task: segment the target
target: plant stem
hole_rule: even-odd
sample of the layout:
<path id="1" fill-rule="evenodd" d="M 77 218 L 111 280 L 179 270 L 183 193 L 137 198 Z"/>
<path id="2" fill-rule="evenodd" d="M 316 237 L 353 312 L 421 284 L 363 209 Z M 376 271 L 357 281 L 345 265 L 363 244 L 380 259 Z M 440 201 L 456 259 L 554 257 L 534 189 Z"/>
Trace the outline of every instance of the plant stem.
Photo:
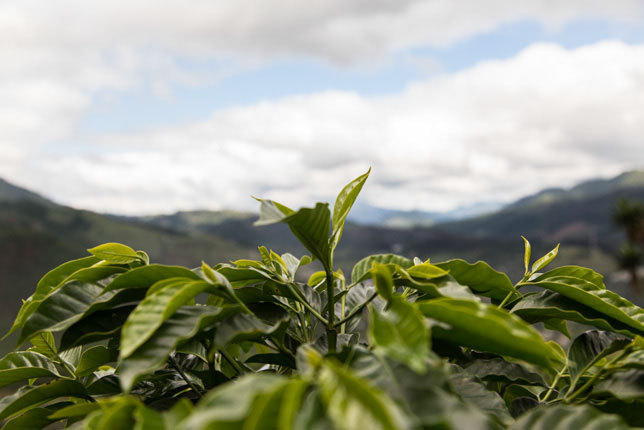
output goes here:
<path id="1" fill-rule="evenodd" d="M 328 308 L 326 328 L 329 352 L 335 352 L 337 344 L 337 331 L 334 324 L 335 310 L 334 295 L 333 274 L 330 268 L 325 268 L 326 273 L 327 291 Z"/>
<path id="2" fill-rule="evenodd" d="M 203 394 L 190 380 L 185 374 L 181 368 L 172 355 L 170 355 L 169 358 L 169 362 L 172 367 L 178 372 L 181 377 L 187 384 L 191 389 L 193 391 L 197 394 L 200 399 L 203 395 Z"/>
<path id="3" fill-rule="evenodd" d="M 297 288 L 290 283 L 286 283 L 287 287 L 291 292 L 297 299 L 299 303 L 300 303 L 312 314 L 322 322 L 326 325 L 328 325 L 327 319 L 325 318 L 310 305 L 306 299 Z"/>
<path id="4" fill-rule="evenodd" d="M 227 352 L 222 349 L 219 350 L 219 351 L 222 357 L 234 368 L 236 372 L 240 375 L 244 373 L 244 371 L 240 365 L 235 361 L 233 357 L 230 356 Z"/>
<path id="5" fill-rule="evenodd" d="M 560 371 L 558 372 L 549 388 L 544 397 L 541 401 L 544 402 L 548 399 L 559 381 L 564 372 L 567 368 L 567 365 L 564 365 Z"/>
<path id="6" fill-rule="evenodd" d="M 367 298 L 364 302 L 353 308 L 351 312 L 345 317 L 337 322 L 336 325 L 337 326 L 345 323 L 355 316 L 357 314 L 363 310 L 365 306 L 367 306 L 371 301 L 377 297 L 378 293 L 374 292 L 372 295 Z"/>
<path id="7" fill-rule="evenodd" d="M 575 392 L 563 399 L 567 402 L 570 402 L 574 400 L 578 397 L 589 387 L 603 374 L 605 369 L 611 367 L 611 365 L 620 360 L 630 352 L 630 348 L 627 348 L 609 362 L 600 370 L 595 374 Z"/>

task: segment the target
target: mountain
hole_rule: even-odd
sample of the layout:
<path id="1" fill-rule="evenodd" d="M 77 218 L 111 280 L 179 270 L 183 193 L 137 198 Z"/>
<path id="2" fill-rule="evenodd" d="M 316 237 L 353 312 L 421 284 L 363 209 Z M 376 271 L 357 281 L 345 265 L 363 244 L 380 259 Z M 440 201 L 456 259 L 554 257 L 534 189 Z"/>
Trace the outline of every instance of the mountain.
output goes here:
<path id="1" fill-rule="evenodd" d="M 527 197 L 523 198 L 495 213 L 455 222 L 445 223 L 435 227 L 446 233 L 468 232 L 469 235 L 480 238 L 509 238 L 521 235 L 555 243 L 560 242 L 599 248 L 612 253 L 623 241 L 623 233 L 612 223 L 612 212 L 618 199 L 623 198 L 644 201 L 644 171 L 631 171 L 610 179 L 597 179 L 584 182 L 569 189 L 548 189 Z"/>

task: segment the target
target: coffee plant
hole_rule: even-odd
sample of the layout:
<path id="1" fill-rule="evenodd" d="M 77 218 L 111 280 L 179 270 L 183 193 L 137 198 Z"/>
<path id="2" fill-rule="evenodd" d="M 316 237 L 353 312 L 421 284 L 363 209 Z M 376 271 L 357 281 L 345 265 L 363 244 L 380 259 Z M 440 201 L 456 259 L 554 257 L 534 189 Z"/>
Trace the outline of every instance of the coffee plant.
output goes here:
<path id="1" fill-rule="evenodd" d="M 525 239 L 524 276 L 516 283 L 484 262 L 470 263 L 460 259 L 438 262 L 389 254 L 370 255 L 355 264 L 349 277 L 334 267 L 334 255 L 348 214 L 370 172 L 345 185 L 331 211 L 326 203 L 295 211 L 274 201 L 261 199 L 258 225 L 285 223 L 310 254 L 299 258 L 260 247 L 261 260 L 242 260 L 190 268 L 150 263 L 147 253 L 113 242 L 89 249 L 90 256 L 67 262 L 46 274 L 22 306 L 10 331 L 18 336 L 17 349 L 0 360 L 0 387 L 11 393 L 0 400 L 0 419 L 6 429 L 57 428 L 118 429 L 504 429 L 623 429 L 644 424 L 644 311 L 606 288 L 601 275 L 586 267 L 566 266 L 545 270 L 557 255 L 558 247 L 532 263 L 530 243 Z M 304 280 L 297 270 L 315 260 L 321 269 Z M 564 347 L 543 337 L 560 339 Z"/>

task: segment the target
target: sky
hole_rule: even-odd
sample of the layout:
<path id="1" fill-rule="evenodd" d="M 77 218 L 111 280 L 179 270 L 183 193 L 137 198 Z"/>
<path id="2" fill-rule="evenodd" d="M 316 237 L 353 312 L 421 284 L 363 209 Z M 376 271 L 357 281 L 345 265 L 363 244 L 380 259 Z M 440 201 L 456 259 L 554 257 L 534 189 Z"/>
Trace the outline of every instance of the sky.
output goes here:
<path id="1" fill-rule="evenodd" d="M 613 176 L 627 170 L 644 168 L 644 2 L 639 0 L 331 0 L 308 2 L 289 0 L 254 1 L 94 0 L 0 0 L 0 177 L 70 206 L 103 212 L 137 215 L 197 209 L 258 209 L 251 195 L 274 199 L 293 207 L 310 206 L 317 201 L 331 201 L 344 184 L 372 167 L 372 173 L 360 199 L 376 207 L 443 212 L 484 202 L 508 202 L 550 186 L 571 186 L 586 179 Z"/>

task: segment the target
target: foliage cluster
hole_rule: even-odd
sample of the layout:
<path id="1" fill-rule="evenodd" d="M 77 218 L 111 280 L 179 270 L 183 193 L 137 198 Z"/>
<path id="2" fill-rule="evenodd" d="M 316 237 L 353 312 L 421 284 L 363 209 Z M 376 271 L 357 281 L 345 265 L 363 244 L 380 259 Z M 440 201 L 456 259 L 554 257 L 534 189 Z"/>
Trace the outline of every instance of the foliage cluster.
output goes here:
<path id="1" fill-rule="evenodd" d="M 469 263 L 460 259 L 438 262 L 389 254 L 369 255 L 356 264 L 349 277 L 334 268 L 334 252 L 342 236 L 345 220 L 370 172 L 344 186 L 332 208 L 322 203 L 295 211 L 277 202 L 261 199 L 259 225 L 284 222 L 312 255 L 299 258 L 260 247 L 261 260 L 241 260 L 196 268 L 151 264 L 146 253 L 113 242 L 90 249 L 90 256 L 65 263 L 45 275 L 20 310 L 10 332 L 18 332 L 18 348 L 0 360 L 0 386 L 15 386 L 16 391 L 0 400 L 0 417 L 6 429 L 43 428 L 56 422 L 71 428 L 104 429 L 271 429 L 439 429 L 620 428 L 644 425 L 644 311 L 606 288 L 601 275 L 586 267 L 566 266 L 545 270 L 557 255 L 558 247 L 532 262 L 530 243 L 525 239 L 524 276 L 516 283 L 484 262 Z M 296 272 L 316 259 L 322 269 L 303 281 Z M 572 339 L 567 348 L 542 337 L 547 332 Z M 585 330 L 573 337 L 568 331 L 568 321 Z"/>

